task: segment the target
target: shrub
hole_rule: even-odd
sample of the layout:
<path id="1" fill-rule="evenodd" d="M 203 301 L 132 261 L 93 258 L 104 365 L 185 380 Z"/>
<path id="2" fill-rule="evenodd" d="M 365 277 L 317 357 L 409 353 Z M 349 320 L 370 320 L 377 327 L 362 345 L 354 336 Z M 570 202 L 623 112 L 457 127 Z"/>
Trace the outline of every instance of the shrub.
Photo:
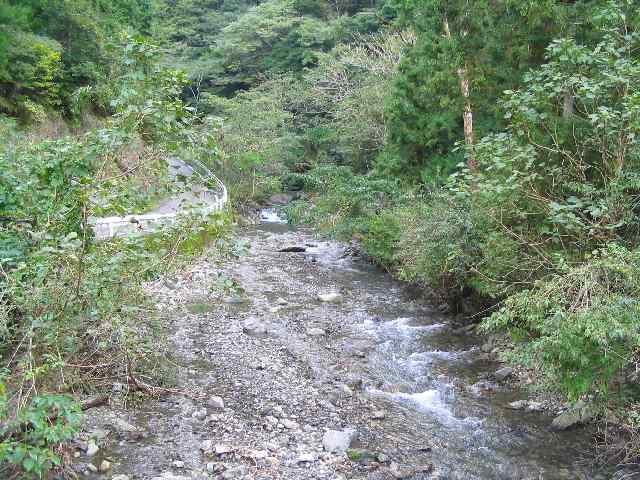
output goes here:
<path id="1" fill-rule="evenodd" d="M 640 311 L 640 253 L 613 244 L 594 252 L 593 258 L 583 264 L 566 268 L 561 272 L 536 283 L 534 288 L 524 290 L 508 298 L 501 309 L 482 324 L 486 331 L 507 330 L 515 342 L 515 348 L 506 356 L 511 360 L 530 368 L 541 376 L 546 386 L 563 393 L 574 399 L 589 393 L 602 401 L 623 402 L 630 393 L 639 394 L 638 386 L 625 375 L 634 369 L 638 360 Z"/>

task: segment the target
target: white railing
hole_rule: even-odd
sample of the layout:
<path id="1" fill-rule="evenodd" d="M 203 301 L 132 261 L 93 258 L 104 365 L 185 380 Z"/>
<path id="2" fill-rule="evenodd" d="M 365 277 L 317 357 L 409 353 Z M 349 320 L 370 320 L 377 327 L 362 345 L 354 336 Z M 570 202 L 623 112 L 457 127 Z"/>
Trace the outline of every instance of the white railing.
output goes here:
<path id="1" fill-rule="evenodd" d="M 188 164 L 181 160 L 175 159 L 170 162 L 170 167 L 188 171 L 187 177 L 198 176 L 201 181 L 196 192 L 192 189 L 191 193 L 198 197 L 198 202 L 170 213 L 148 213 L 148 214 L 105 217 L 94 217 L 89 220 L 94 230 L 96 240 L 103 240 L 119 236 L 126 236 L 133 233 L 151 232 L 163 226 L 173 223 L 178 217 L 190 212 L 211 213 L 222 210 L 228 201 L 228 194 L 224 183 L 210 171 L 207 167 L 197 160 L 191 160 Z M 172 178 L 177 179 L 179 174 L 175 173 Z"/>

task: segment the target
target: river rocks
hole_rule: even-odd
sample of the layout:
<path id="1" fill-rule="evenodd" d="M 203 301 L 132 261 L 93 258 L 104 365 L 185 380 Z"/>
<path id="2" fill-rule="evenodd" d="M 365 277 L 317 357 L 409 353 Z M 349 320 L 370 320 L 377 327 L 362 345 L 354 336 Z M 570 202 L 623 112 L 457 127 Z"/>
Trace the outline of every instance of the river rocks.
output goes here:
<path id="1" fill-rule="evenodd" d="M 400 480 L 408 479 L 413 477 L 419 474 L 424 474 L 433 472 L 433 465 L 429 464 L 416 466 L 402 465 L 392 462 L 389 467 L 389 471 L 394 478 Z"/>
<path id="2" fill-rule="evenodd" d="M 207 410 L 204 408 L 200 409 L 196 409 L 191 415 L 195 419 L 200 421 L 204 420 L 207 416 Z"/>
<path id="3" fill-rule="evenodd" d="M 102 460 L 102 461 L 99 466 L 99 471 L 103 473 L 107 472 L 112 468 L 112 464 L 110 461 L 106 460 Z"/>
<path id="4" fill-rule="evenodd" d="M 383 410 L 374 410 L 372 413 L 370 418 L 374 420 L 382 420 L 386 418 L 386 412 Z"/>
<path id="5" fill-rule="evenodd" d="M 336 303 L 341 302 L 343 298 L 341 294 L 336 292 L 328 292 L 330 293 L 318 294 L 317 298 L 322 302 L 329 303 Z"/>
<path id="6" fill-rule="evenodd" d="M 91 457 L 97 454 L 99 450 L 98 446 L 92 438 L 87 444 L 86 452 L 87 456 Z"/>
<path id="7" fill-rule="evenodd" d="M 524 410 L 530 412 L 539 412 L 544 410 L 544 405 L 540 402 L 533 401 L 527 400 L 519 400 L 508 403 L 508 407 L 515 410 Z"/>
<path id="8" fill-rule="evenodd" d="M 503 381 L 509 377 L 514 373 L 514 369 L 510 367 L 503 367 L 494 372 L 493 376 L 499 381 Z"/>
<path id="9" fill-rule="evenodd" d="M 207 402 L 207 406 L 213 409 L 223 409 L 225 406 L 224 400 L 221 397 L 217 396 L 211 396 Z"/>
<path id="10" fill-rule="evenodd" d="M 299 456 L 297 460 L 298 463 L 311 463 L 316 461 L 316 457 L 314 454 L 310 453 L 304 453 Z"/>
<path id="11" fill-rule="evenodd" d="M 216 444 L 214 447 L 214 451 L 216 455 L 221 455 L 229 453 L 232 453 L 235 449 L 232 447 L 228 445 L 222 444 Z"/>
<path id="12" fill-rule="evenodd" d="M 244 477 L 248 474 L 248 467 L 244 465 L 239 465 L 241 466 L 236 466 L 228 469 L 222 473 L 221 478 L 225 480 L 233 480 L 240 479 Z"/>
<path id="13" fill-rule="evenodd" d="M 331 453 L 345 453 L 347 449 L 351 446 L 352 442 L 357 438 L 357 434 L 356 430 L 348 428 L 341 431 L 333 430 L 327 430 L 323 436 L 322 442 L 324 450 Z"/>
<path id="14" fill-rule="evenodd" d="M 296 422 L 289 419 L 283 419 L 282 422 L 283 426 L 288 429 L 293 430 L 297 429 L 299 428 L 299 424 Z"/>
<path id="15" fill-rule="evenodd" d="M 578 401 L 573 407 L 554 418 L 551 427 L 555 430 L 565 430 L 576 425 L 588 423 L 590 421 L 596 416 L 596 409 L 592 406 L 587 404 L 583 401 Z"/>
<path id="16" fill-rule="evenodd" d="M 326 331 L 320 328 L 311 328 L 307 330 L 307 334 L 310 336 L 324 336 L 326 333 Z"/>
<path id="17" fill-rule="evenodd" d="M 265 336 L 268 332 L 268 328 L 266 324 L 258 318 L 254 317 L 251 317 L 242 322 L 242 326 L 243 332 L 249 335 L 254 336 Z"/>
<path id="18" fill-rule="evenodd" d="M 111 480 L 130 480 L 130 477 L 127 475 L 123 474 L 119 474 L 114 476 L 113 476 Z"/>

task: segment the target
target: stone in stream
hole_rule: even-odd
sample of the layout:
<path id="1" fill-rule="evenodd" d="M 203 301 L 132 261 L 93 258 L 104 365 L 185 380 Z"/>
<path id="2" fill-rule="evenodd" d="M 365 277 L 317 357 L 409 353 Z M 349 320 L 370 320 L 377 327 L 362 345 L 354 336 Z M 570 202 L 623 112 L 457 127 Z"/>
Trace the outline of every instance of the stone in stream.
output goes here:
<path id="1" fill-rule="evenodd" d="M 307 334 L 310 336 L 324 336 L 326 333 L 326 331 L 320 328 L 311 328 L 307 330 Z"/>
<path id="2" fill-rule="evenodd" d="M 204 408 L 200 409 L 197 409 L 193 412 L 191 416 L 197 420 L 201 420 L 200 421 L 204 420 L 207 416 L 207 410 Z"/>
<path id="3" fill-rule="evenodd" d="M 374 410 L 371 415 L 371 419 L 376 420 L 382 420 L 386 418 L 386 412 L 383 410 Z"/>
<path id="4" fill-rule="evenodd" d="M 217 396 L 214 396 L 210 397 L 207 403 L 207 406 L 214 409 L 223 409 L 225 406 L 224 401 L 221 397 Z"/>
<path id="5" fill-rule="evenodd" d="M 96 444 L 94 440 L 90 440 L 87 445 L 87 447 L 86 452 L 87 456 L 91 457 L 97 454 L 99 450 L 99 448 L 97 444 Z"/>
<path id="6" fill-rule="evenodd" d="M 330 292 L 328 293 L 322 294 L 318 294 L 318 300 L 319 300 L 326 303 L 336 303 L 341 301 L 343 297 L 340 293 L 334 292 Z"/>
<path id="7" fill-rule="evenodd" d="M 513 374 L 514 370 L 513 368 L 509 367 L 503 367 L 494 372 L 493 376 L 499 381 L 502 381 L 509 377 Z"/>
<path id="8" fill-rule="evenodd" d="M 248 472 L 248 467 L 244 465 L 233 467 L 228 469 L 222 474 L 221 478 L 225 480 L 233 480 L 242 478 L 246 476 Z"/>
<path id="9" fill-rule="evenodd" d="M 565 430 L 576 425 L 588 423 L 590 421 L 595 417 L 596 411 L 594 407 L 587 404 L 583 401 L 578 401 L 573 407 L 554 418 L 551 427 L 555 430 Z"/>
<path id="10" fill-rule="evenodd" d="M 297 460 L 297 463 L 309 463 L 314 462 L 316 461 L 316 457 L 314 454 L 310 453 L 304 453 L 299 456 Z"/>
<path id="11" fill-rule="evenodd" d="M 283 420 L 282 421 L 282 425 L 283 424 L 285 428 L 292 430 L 298 429 L 299 428 L 299 424 L 296 422 L 289 419 L 285 419 Z"/>
<path id="12" fill-rule="evenodd" d="M 322 442 L 324 450 L 330 453 L 338 453 L 342 454 L 346 452 L 357 437 L 357 433 L 355 429 L 348 428 L 341 431 L 333 430 L 327 430 L 323 436 Z"/>
<path id="13" fill-rule="evenodd" d="M 99 469 L 100 472 L 105 473 L 103 472 L 108 472 L 111 468 L 112 467 L 112 463 L 111 462 L 107 460 L 103 460 L 100 464 Z"/>
<path id="14" fill-rule="evenodd" d="M 242 323 L 243 332 L 249 335 L 256 336 L 263 336 L 267 334 L 268 330 L 267 325 L 256 317 L 250 317 Z"/>

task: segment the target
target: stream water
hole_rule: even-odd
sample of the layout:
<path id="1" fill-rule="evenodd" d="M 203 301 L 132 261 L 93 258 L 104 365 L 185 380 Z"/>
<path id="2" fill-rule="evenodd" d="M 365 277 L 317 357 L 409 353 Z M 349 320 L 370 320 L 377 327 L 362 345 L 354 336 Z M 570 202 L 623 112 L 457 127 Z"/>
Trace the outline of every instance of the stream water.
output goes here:
<path id="1" fill-rule="evenodd" d="M 474 336 L 453 333 L 446 318 L 429 305 L 421 302 L 412 292 L 366 261 L 344 257 L 342 248 L 331 243 L 308 248 L 307 255 L 331 266 L 332 282 L 347 297 L 367 301 L 350 312 L 344 320 L 353 326 L 343 340 L 346 345 L 368 336 L 374 340 L 374 346 L 366 354 L 364 382 L 367 394 L 393 403 L 404 410 L 401 424 L 391 428 L 386 433 L 390 440 L 397 436 L 410 436 L 410 443 L 430 445 L 441 478 L 455 479 L 612 479 L 612 472 L 596 471 L 592 464 L 591 440 L 589 431 L 580 428 L 566 432 L 553 432 L 549 427 L 552 417 L 544 413 L 515 411 L 507 406 L 511 401 L 526 398 L 526 392 L 505 388 L 487 380 L 500 365 L 487 360 L 480 348 L 480 339 Z M 287 229 L 277 212 L 271 209 L 262 212 L 260 229 L 276 233 Z"/>
<path id="2" fill-rule="evenodd" d="M 241 231 L 241 238 L 251 246 L 247 254 L 234 259 L 205 258 L 172 282 L 159 281 L 149 287 L 169 325 L 174 362 L 182 366 L 177 386 L 223 397 L 226 409 L 212 411 L 205 402 L 170 397 L 145 403 L 134 412 L 116 412 L 148 435 L 132 442 L 122 435 L 104 451 L 116 463 L 112 473 L 125 473 L 135 479 L 191 479 L 195 478 L 317 480 L 449 479 L 454 480 L 604 480 L 618 477 L 592 466 L 591 437 L 585 428 L 556 433 L 550 430 L 551 415 L 510 410 L 508 403 L 526 397 L 526 393 L 501 385 L 479 388 L 499 366 L 482 355 L 479 338 L 452 330 L 449 319 L 392 277 L 352 254 L 344 244 L 316 239 L 310 231 L 291 229 L 273 209 L 261 213 L 262 224 Z M 358 463 L 323 451 L 323 431 L 353 427 L 360 433 L 354 446 L 374 453 L 376 461 Z M 211 439 L 229 446 L 229 452 L 218 455 L 212 464 L 202 453 L 202 442 Z M 222 278 L 232 278 L 244 291 L 235 299 L 213 287 Z M 334 302 L 319 301 L 318 293 L 338 292 L 342 298 Z M 279 249 L 299 245 L 305 252 L 281 253 Z M 384 419 L 371 413 L 382 410 Z"/>

